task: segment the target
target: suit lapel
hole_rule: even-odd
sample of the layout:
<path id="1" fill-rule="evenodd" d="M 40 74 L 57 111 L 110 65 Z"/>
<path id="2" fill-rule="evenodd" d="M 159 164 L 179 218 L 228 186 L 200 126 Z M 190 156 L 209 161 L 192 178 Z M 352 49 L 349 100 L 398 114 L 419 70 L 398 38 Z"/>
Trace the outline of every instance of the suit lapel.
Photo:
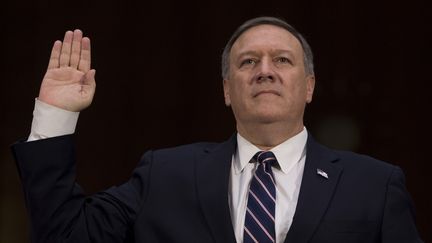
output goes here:
<path id="1" fill-rule="evenodd" d="M 306 160 L 298 201 L 296 210 L 291 227 L 286 238 L 285 243 L 292 242 L 301 243 L 309 241 L 320 222 L 326 210 L 336 188 L 342 169 L 335 163 L 338 159 L 337 154 L 315 142 L 309 133 L 308 138 Z M 317 170 L 323 171 L 318 174 Z M 328 178 L 324 178 L 326 174 Z"/>
<path id="2" fill-rule="evenodd" d="M 232 160 L 232 156 L 236 148 L 236 137 L 234 134 L 229 140 L 219 145 L 213 149 L 204 151 L 196 160 L 196 167 L 197 171 L 196 176 L 196 181 L 198 197 L 206 220 L 216 242 L 235 242 L 235 237 L 231 220 L 230 211 L 228 201 L 228 195 L 229 179 Z"/>

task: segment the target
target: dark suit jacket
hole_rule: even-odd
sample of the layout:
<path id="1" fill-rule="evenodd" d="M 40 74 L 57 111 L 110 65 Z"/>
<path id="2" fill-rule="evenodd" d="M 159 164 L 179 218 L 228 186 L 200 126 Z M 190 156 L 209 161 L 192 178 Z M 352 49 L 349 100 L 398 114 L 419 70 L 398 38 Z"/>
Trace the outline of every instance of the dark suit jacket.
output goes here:
<path id="1" fill-rule="evenodd" d="M 127 183 L 86 198 L 75 180 L 75 158 L 73 136 L 62 136 L 33 142 L 15 144 L 12 148 L 22 181 L 32 226 L 32 241 L 37 242 L 148 242 L 235 242 L 228 201 L 228 189 L 232 155 L 237 147 L 235 135 L 222 144 L 201 143 L 148 152 L 144 156 Z M 412 203 L 404 184 L 404 176 L 399 168 L 372 158 L 348 152 L 333 151 L 317 143 L 309 135 L 304 173 L 294 219 L 285 241 L 291 243 L 325 243 L 386 242 L 391 243 L 404 242 L 408 243 L 421 242 L 415 226 Z M 317 168 L 327 173 L 328 179 L 317 174 Z"/>

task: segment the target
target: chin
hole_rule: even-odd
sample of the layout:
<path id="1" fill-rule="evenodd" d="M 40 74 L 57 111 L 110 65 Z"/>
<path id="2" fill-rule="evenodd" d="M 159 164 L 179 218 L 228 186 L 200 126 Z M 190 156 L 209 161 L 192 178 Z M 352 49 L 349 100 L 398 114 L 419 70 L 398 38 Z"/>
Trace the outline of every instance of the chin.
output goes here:
<path id="1" fill-rule="evenodd" d="M 283 120 L 287 120 L 287 115 L 280 112 L 265 111 L 259 113 L 254 116 L 254 120 L 260 122 L 260 123 L 269 124 L 276 122 L 282 121 Z"/>

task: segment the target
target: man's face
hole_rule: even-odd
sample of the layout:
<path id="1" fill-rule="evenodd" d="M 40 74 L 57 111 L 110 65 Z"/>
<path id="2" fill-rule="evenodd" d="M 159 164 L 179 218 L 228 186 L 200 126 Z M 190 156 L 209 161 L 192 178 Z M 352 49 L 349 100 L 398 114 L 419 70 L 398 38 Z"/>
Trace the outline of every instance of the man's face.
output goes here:
<path id="1" fill-rule="evenodd" d="M 232 106 L 238 127 L 250 123 L 257 123 L 269 124 L 275 122 L 288 122 L 298 126 L 303 126 L 303 115 L 306 103 L 311 103 L 315 80 L 312 75 L 307 75 L 305 71 L 303 51 L 301 44 L 291 33 L 284 29 L 273 25 L 259 25 L 249 29 L 238 38 L 232 47 L 230 54 L 230 62 L 228 78 L 223 81 L 224 88 L 225 104 Z"/>

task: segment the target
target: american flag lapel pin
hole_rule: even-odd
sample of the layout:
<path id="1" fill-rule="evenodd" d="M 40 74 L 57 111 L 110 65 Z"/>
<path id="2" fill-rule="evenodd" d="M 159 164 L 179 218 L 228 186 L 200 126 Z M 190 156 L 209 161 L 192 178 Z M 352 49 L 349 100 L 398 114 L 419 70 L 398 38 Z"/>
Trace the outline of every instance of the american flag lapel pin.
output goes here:
<path id="1" fill-rule="evenodd" d="M 328 174 L 322 170 L 318 168 L 317 169 L 317 174 L 327 179 L 328 179 Z"/>

